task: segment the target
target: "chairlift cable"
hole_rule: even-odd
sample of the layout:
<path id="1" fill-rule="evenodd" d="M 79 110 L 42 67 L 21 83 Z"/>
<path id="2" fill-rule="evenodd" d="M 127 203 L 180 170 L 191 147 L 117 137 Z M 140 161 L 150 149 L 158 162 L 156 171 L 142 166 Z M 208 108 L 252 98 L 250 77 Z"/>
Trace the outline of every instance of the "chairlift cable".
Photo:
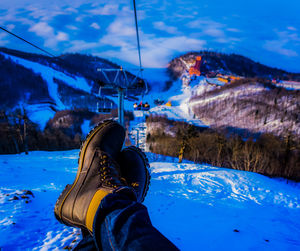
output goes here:
<path id="1" fill-rule="evenodd" d="M 56 58 L 56 56 L 49 52 L 30 42 L 15 34 L 0 26 L 0 29 L 10 34 L 23 41 L 43 52 L 52 57 Z"/>
<path id="2" fill-rule="evenodd" d="M 142 76 L 142 65 L 141 56 L 140 41 L 138 28 L 137 13 L 136 8 L 136 4 L 135 0 L 133 0 L 134 11 L 135 19 L 136 34 L 137 40 L 138 53 L 139 57 L 139 63 L 141 74 Z"/>

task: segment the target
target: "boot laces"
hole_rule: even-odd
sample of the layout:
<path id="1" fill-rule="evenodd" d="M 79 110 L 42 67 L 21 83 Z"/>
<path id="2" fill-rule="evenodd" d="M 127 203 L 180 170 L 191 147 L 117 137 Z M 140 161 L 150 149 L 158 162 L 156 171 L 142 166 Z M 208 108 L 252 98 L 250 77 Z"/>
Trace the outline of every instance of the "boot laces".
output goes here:
<path id="1" fill-rule="evenodd" d="M 120 187 L 121 186 L 126 186 L 126 180 L 120 176 L 119 171 L 119 167 L 117 163 L 105 153 L 103 154 L 104 153 L 100 154 L 100 171 L 99 169 L 100 175 L 100 179 L 101 183 L 109 187 L 116 188 Z"/>

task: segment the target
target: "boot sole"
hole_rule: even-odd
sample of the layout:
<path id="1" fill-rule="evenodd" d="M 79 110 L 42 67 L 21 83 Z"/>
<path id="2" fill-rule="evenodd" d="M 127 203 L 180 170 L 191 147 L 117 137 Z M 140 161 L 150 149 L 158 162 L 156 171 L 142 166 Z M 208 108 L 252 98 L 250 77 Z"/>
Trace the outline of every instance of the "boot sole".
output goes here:
<path id="1" fill-rule="evenodd" d="M 105 120 L 93 128 L 87 136 L 85 140 L 82 144 L 80 149 L 78 161 L 79 166 L 75 180 L 72 185 L 68 184 L 64 189 L 60 195 L 55 205 L 54 213 L 57 220 L 61 223 L 72 226 L 66 222 L 65 223 L 62 219 L 62 207 L 68 196 L 77 183 L 78 180 L 83 166 L 83 161 L 85 153 L 86 150 L 88 145 L 93 138 L 100 130 L 104 128 L 108 125 L 114 123 L 114 121 L 110 120 Z"/>
<path id="2" fill-rule="evenodd" d="M 148 192 L 150 184 L 151 176 L 149 171 L 150 167 L 149 161 L 147 157 L 143 151 L 139 148 L 134 146 L 128 146 L 130 147 L 126 147 L 126 151 L 129 150 L 136 152 L 141 158 L 143 160 L 144 164 L 145 171 L 146 173 L 146 182 L 143 192 L 142 200 L 139 202 L 141 203 L 143 202 Z"/>

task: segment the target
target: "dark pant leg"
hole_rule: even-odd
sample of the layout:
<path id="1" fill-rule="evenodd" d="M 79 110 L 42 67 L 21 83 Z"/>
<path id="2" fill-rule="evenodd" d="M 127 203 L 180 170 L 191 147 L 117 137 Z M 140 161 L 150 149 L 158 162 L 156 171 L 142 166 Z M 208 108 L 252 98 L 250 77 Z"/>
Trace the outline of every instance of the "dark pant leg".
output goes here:
<path id="1" fill-rule="evenodd" d="M 88 234 L 89 235 L 83 235 L 83 237 L 82 239 L 73 250 L 74 251 L 80 250 L 81 251 L 95 251 L 93 250 L 97 251 L 97 250 L 94 239 L 92 235 Z"/>
<path id="2" fill-rule="evenodd" d="M 156 229 L 151 223 L 148 213 L 147 208 L 141 204 L 133 200 L 129 192 L 125 190 L 118 193 L 114 193 L 107 196 L 103 199 L 97 212 L 96 215 L 93 228 L 94 238 L 96 245 L 100 250 L 158 250 L 178 250 L 174 244 L 173 244 Z"/>
<path id="3" fill-rule="evenodd" d="M 179 250 L 152 225 L 148 213 L 147 208 L 141 204 L 135 201 L 130 191 L 123 190 L 118 193 L 111 194 L 105 197 L 101 203 L 94 220 L 93 229 L 94 237 L 88 234 L 84 234 L 82 240 L 74 250 L 152 250 Z"/>

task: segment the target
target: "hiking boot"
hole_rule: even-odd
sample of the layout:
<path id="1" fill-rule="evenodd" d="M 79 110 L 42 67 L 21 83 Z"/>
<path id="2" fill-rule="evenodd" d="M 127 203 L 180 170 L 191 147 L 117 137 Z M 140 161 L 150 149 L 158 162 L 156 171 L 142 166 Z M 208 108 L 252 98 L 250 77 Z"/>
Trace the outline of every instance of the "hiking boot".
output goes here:
<path id="1" fill-rule="evenodd" d="M 143 202 L 148 190 L 150 181 L 149 167 L 149 163 L 147 158 L 145 154 L 138 148 L 134 146 L 130 146 L 123 149 L 118 156 L 117 161 L 120 165 L 121 171 L 121 175 L 126 181 L 128 185 L 134 189 L 137 197 L 137 202 Z"/>
<path id="2" fill-rule="evenodd" d="M 72 185 L 67 185 L 57 200 L 55 207 L 55 216 L 61 223 L 72 226 L 79 227 L 86 230 L 92 231 L 94 217 L 102 199 L 107 195 L 122 189 L 127 186 L 126 182 L 120 175 L 120 168 L 117 162 L 114 161 L 122 148 L 125 137 L 125 130 L 121 125 L 113 121 L 105 121 L 97 126 L 90 132 L 82 146 L 79 157 L 79 164 L 76 178 Z"/>

